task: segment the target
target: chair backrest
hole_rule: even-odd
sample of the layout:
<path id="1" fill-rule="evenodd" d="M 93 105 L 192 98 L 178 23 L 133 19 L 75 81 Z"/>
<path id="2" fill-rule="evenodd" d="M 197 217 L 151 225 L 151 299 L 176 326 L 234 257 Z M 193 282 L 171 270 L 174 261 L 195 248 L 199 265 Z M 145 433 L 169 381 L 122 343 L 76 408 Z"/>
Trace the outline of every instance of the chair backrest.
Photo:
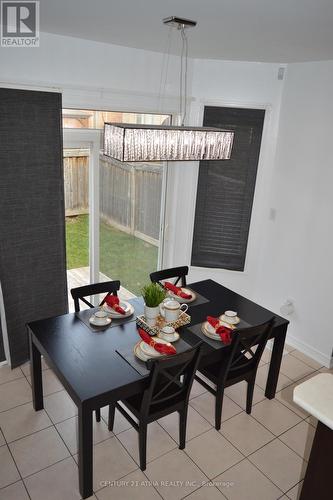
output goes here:
<path id="1" fill-rule="evenodd" d="M 187 403 L 200 356 L 201 341 L 196 346 L 182 353 L 174 355 L 149 360 L 147 365 L 151 368 L 149 385 L 144 393 L 141 406 L 141 415 L 147 415 L 150 413 L 172 405 L 177 401 Z"/>
<path id="2" fill-rule="evenodd" d="M 241 329 L 236 329 L 232 335 L 232 341 L 230 347 L 231 350 L 228 356 L 227 362 L 221 363 L 221 370 L 219 378 L 222 379 L 232 378 L 233 374 L 242 371 L 242 373 L 248 373 L 256 371 L 263 352 L 271 333 L 275 320 L 273 316 L 270 320 L 260 325 Z"/>
<path id="3" fill-rule="evenodd" d="M 117 296 L 117 292 L 120 288 L 120 282 L 121 281 L 117 280 L 112 281 L 97 283 L 75 288 L 71 289 L 71 294 L 74 300 L 75 312 L 80 311 L 80 300 L 91 308 L 96 307 L 85 298 L 88 297 L 104 293 L 106 294 L 102 301 L 101 301 L 99 305 L 103 305 L 105 301 L 106 297 L 112 294 Z"/>
<path id="4" fill-rule="evenodd" d="M 159 283 L 163 286 L 161 282 L 162 281 L 170 279 L 175 279 L 173 284 L 178 286 L 179 280 L 182 287 L 186 287 L 186 277 L 188 274 L 189 269 L 188 266 L 182 266 L 180 267 L 176 267 L 157 271 L 150 274 L 150 278 L 152 282 Z"/>

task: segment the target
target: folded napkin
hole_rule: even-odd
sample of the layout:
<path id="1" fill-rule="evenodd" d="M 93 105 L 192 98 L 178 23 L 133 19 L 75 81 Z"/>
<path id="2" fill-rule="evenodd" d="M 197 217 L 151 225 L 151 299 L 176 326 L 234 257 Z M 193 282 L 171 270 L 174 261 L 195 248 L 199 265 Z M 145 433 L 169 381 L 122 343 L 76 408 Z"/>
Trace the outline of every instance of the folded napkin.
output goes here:
<path id="1" fill-rule="evenodd" d="M 192 295 L 184 292 L 182 291 L 181 287 L 177 287 L 177 286 L 169 282 L 164 282 L 164 287 L 169 290 L 176 295 L 182 298 L 187 299 L 191 299 L 192 297 Z"/>
<path id="2" fill-rule="evenodd" d="M 219 318 L 215 318 L 211 316 L 207 316 L 207 322 L 214 328 L 216 333 L 220 335 L 220 337 L 224 344 L 230 344 L 231 342 L 231 335 L 232 329 L 229 328 L 224 326 L 220 325 L 220 321 Z"/>
<path id="3" fill-rule="evenodd" d="M 110 295 L 106 297 L 105 301 L 107 305 L 116 311 L 116 312 L 121 314 L 124 315 L 126 314 L 125 310 L 119 305 L 119 299 L 118 297 L 113 295 Z"/>
<path id="4" fill-rule="evenodd" d="M 171 355 L 176 354 L 176 350 L 174 346 L 171 344 L 164 344 L 156 341 L 147 333 L 142 329 L 140 328 L 138 329 L 140 337 L 143 341 L 152 347 L 158 352 L 162 354 Z"/>

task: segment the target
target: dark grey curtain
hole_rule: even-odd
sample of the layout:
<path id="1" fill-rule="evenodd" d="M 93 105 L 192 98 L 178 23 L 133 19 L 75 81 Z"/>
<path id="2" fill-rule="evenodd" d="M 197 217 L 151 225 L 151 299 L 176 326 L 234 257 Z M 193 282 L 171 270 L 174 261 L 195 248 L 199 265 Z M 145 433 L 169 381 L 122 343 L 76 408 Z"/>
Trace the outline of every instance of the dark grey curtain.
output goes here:
<path id="1" fill-rule="evenodd" d="M 17 366 L 28 359 L 28 344 L 25 324 L 31 321 L 64 313 L 68 311 L 67 299 L 63 171 L 62 160 L 61 95 L 53 92 L 41 92 L 10 89 L 0 89 L 0 277 L 3 293 L 12 366 Z"/>

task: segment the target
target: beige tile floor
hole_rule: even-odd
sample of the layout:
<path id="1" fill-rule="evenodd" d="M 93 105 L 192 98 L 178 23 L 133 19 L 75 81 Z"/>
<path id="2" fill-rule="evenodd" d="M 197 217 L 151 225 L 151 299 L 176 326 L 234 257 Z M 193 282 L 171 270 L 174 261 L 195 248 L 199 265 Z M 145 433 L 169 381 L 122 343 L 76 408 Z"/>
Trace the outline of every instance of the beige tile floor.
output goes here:
<path id="1" fill-rule="evenodd" d="M 91 498 L 101 500 L 156 500 L 160 498 L 175 500 L 185 498 L 189 500 L 260 500 L 297 500 L 317 422 L 291 402 L 294 386 L 324 370 L 317 362 L 288 346 L 283 357 L 277 396 L 273 401 L 265 400 L 264 391 L 270 357 L 268 348 L 264 353 L 257 377 L 252 415 L 248 415 L 244 412 L 246 387 L 244 382 L 226 390 L 220 432 L 214 429 L 214 398 L 195 382 L 193 386 L 188 417 L 187 445 L 184 451 L 178 450 L 178 415 L 170 415 L 151 425 L 148 433 L 147 468 L 143 474 L 138 467 L 138 442 L 136 433 L 120 413 L 116 413 L 114 433 L 107 430 L 107 408 L 102 409 L 101 423 L 94 422 L 94 494 Z M 78 488 L 76 431 L 77 425 L 77 409 L 51 370 L 43 362 L 44 392 L 44 410 L 37 412 L 32 409 L 29 364 L 11 371 L 7 366 L 0 366 L 0 500 L 72 500 L 80 498 Z"/>

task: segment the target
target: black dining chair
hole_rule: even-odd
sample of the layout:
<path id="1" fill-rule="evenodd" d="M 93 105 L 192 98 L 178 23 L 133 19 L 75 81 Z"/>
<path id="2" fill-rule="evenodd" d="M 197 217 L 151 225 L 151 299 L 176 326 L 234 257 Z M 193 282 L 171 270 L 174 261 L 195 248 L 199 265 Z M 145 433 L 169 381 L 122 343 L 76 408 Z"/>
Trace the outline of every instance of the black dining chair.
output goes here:
<path id="1" fill-rule="evenodd" d="M 85 297 L 90 297 L 94 295 L 102 294 L 106 294 L 102 301 L 100 302 L 99 306 L 103 305 L 105 301 L 106 297 L 112 294 L 116 296 L 120 288 L 120 281 L 118 280 L 111 281 L 91 284 L 71 289 L 70 291 L 74 302 L 75 312 L 80 312 L 80 300 L 91 308 L 97 307 L 89 302 Z"/>
<path id="2" fill-rule="evenodd" d="M 161 281 L 172 279 L 176 280 L 172 283 L 177 286 L 180 280 L 181 287 L 186 287 L 186 277 L 188 274 L 189 270 L 188 266 L 182 266 L 180 267 L 170 268 L 153 272 L 149 275 L 152 282 L 161 284 L 162 285 Z"/>
<path id="3" fill-rule="evenodd" d="M 218 431 L 221 427 L 222 407 L 223 403 L 224 389 L 241 381 L 247 381 L 247 389 L 246 412 L 250 415 L 252 408 L 253 394 L 258 365 L 274 325 L 275 317 L 261 325 L 241 329 L 237 329 L 233 332 L 231 344 L 226 348 L 221 350 L 221 359 L 215 363 L 206 365 L 199 366 L 195 379 L 197 381 L 211 393 L 215 396 L 215 427 Z M 199 376 L 202 375 L 215 385 L 215 389 Z"/>
<path id="4" fill-rule="evenodd" d="M 139 439 L 139 449 L 140 467 L 142 471 L 146 469 L 147 428 L 148 424 L 174 412 L 179 412 L 179 449 L 185 449 L 188 403 L 189 397 L 196 369 L 198 365 L 201 343 L 185 352 L 178 354 L 147 361 L 147 365 L 151 370 L 147 387 L 143 392 L 131 397 L 124 399 L 109 406 L 109 416 L 108 427 L 111 432 L 113 430 L 115 411 L 116 407 L 120 412 L 131 424 L 138 431 Z M 128 409 L 138 420 L 137 424 L 127 411 Z"/>
<path id="5" fill-rule="evenodd" d="M 102 300 L 99 305 L 100 306 L 104 304 L 106 297 L 112 294 L 116 296 L 118 291 L 120 288 L 120 280 L 115 280 L 113 281 L 103 282 L 99 283 L 91 284 L 71 289 L 70 291 L 74 302 L 75 312 L 80 312 L 80 300 L 91 308 L 97 307 L 90 302 L 85 298 L 95 295 L 102 294 L 106 294 Z M 99 422 L 101 418 L 100 409 L 95 410 L 96 416 L 96 421 Z"/>

